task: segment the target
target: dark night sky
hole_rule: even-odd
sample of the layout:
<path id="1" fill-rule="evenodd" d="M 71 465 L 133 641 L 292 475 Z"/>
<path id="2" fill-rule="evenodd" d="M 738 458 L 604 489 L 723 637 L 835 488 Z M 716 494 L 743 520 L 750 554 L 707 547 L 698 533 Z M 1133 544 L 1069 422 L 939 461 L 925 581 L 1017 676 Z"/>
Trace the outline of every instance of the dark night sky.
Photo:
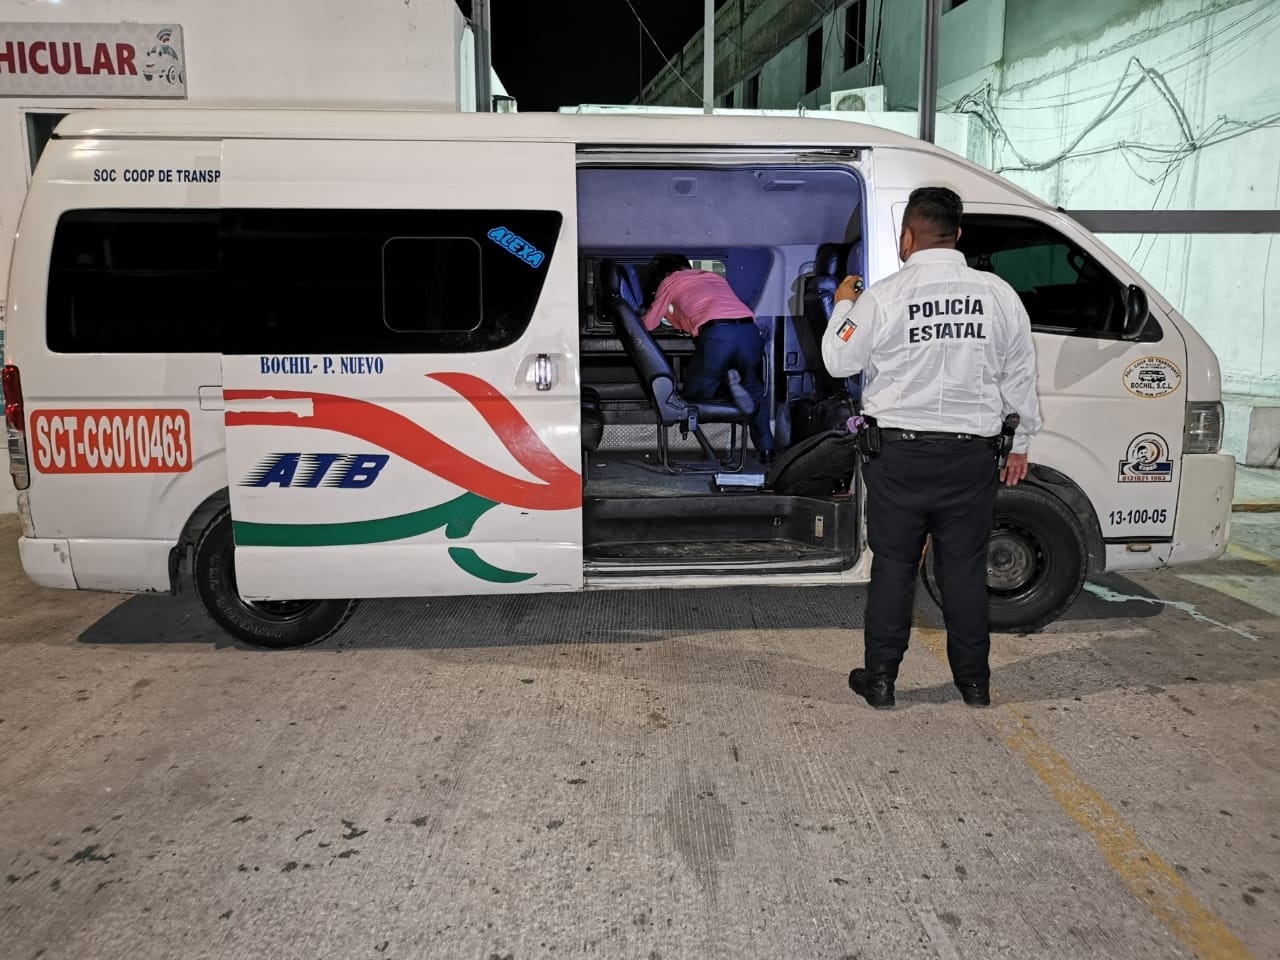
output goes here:
<path id="1" fill-rule="evenodd" d="M 627 103 L 637 96 L 644 80 L 650 79 L 665 63 L 651 41 L 642 32 L 626 0 L 490 0 L 493 66 L 522 112 L 545 110 L 581 103 Z M 702 27 L 704 12 L 703 0 L 629 0 L 666 56 L 673 56 Z M 685 77 L 700 92 L 702 83 L 700 68 L 695 76 Z M 458 0 L 464 13 L 469 13 L 470 0 Z M 718 8 L 727 0 L 715 0 Z"/>

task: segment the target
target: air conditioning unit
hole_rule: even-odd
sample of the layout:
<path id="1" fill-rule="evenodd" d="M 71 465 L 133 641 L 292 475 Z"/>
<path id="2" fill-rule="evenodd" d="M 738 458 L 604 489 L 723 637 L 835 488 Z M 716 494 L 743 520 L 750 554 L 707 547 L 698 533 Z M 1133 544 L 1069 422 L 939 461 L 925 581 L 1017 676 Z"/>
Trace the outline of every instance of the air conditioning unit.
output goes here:
<path id="1" fill-rule="evenodd" d="M 835 111 L 870 112 L 879 112 L 885 110 L 885 89 L 883 85 L 836 91 L 832 91 L 831 109 Z"/>

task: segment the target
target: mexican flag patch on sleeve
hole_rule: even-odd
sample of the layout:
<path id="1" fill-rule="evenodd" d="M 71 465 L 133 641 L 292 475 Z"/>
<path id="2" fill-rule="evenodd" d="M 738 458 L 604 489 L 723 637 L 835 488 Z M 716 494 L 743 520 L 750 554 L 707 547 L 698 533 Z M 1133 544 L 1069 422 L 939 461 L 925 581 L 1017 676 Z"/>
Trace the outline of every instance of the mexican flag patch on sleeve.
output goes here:
<path id="1" fill-rule="evenodd" d="M 837 331 L 836 336 L 844 342 L 848 342 L 856 330 L 856 324 L 850 320 L 846 319 L 840 326 Z"/>

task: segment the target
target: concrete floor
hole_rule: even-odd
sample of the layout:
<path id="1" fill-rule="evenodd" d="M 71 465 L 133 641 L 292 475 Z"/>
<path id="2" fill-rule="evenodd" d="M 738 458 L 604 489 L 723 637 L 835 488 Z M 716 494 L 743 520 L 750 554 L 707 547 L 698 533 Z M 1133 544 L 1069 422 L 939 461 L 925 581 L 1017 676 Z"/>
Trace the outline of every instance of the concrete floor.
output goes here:
<path id="1" fill-rule="evenodd" d="M 1236 515 L 1234 553 L 1214 565 L 1093 584 L 1066 618 L 1039 635 L 998 638 L 993 657 L 998 705 L 988 712 L 965 709 L 948 683 L 935 611 L 923 596 L 895 712 L 872 712 L 846 689 L 847 670 L 859 660 L 863 590 L 776 589 L 366 603 L 340 637 L 306 650 L 270 654 L 233 645 L 218 633 L 192 599 L 42 592 L 20 574 L 13 518 L 0 518 L 0 946 L 3 958 L 203 958 L 697 958 L 1280 958 L 1280 514 Z"/>

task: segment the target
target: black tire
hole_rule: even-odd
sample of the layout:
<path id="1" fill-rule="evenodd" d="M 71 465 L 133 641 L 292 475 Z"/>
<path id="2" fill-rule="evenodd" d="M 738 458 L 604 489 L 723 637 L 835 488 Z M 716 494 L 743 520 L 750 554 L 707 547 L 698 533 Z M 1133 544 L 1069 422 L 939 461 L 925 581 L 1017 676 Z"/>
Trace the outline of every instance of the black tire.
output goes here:
<path id="1" fill-rule="evenodd" d="M 1024 483 L 1014 487 L 999 488 L 988 555 L 989 626 L 993 632 L 1034 632 L 1059 618 L 1075 601 L 1083 585 L 1087 571 L 1087 552 L 1083 530 L 1075 515 L 1061 500 L 1034 486 Z M 927 550 L 920 576 L 931 597 L 941 606 L 941 597 L 933 570 L 932 552 Z"/>
<path id="2" fill-rule="evenodd" d="M 194 564 L 194 579 L 197 592 L 205 609 L 216 623 L 231 636 L 251 645 L 276 649 L 296 647 L 317 642 L 335 633 L 352 615 L 359 602 L 345 599 L 254 602 L 245 600 L 238 593 L 235 576 L 233 531 L 230 511 L 225 509 L 217 515 L 201 537 L 196 548 Z"/>

